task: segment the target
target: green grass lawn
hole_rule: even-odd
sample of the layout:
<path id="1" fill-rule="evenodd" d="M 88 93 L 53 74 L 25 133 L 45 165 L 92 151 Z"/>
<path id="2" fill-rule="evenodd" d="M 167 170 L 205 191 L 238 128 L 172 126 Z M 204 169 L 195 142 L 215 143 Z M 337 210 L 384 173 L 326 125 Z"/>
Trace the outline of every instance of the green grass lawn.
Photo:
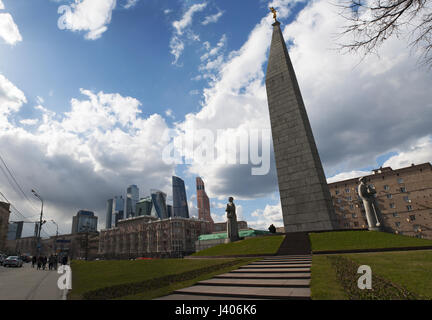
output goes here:
<path id="1" fill-rule="evenodd" d="M 342 231 L 338 232 L 311 233 L 309 234 L 313 252 L 328 250 L 342 250 L 365 249 L 372 249 L 385 248 L 400 247 L 423 246 L 432 246 L 432 240 L 428 240 L 405 236 L 382 232 L 370 231 Z"/>
<path id="2" fill-rule="evenodd" d="M 432 299 L 432 250 L 421 250 L 417 251 L 391 252 L 351 254 L 343 255 L 362 265 L 369 265 L 372 270 L 372 276 L 374 273 L 386 279 L 404 287 L 410 291 L 417 294 L 426 299 Z"/>
<path id="3" fill-rule="evenodd" d="M 203 250 L 197 252 L 192 255 L 195 256 L 228 256 L 243 255 L 276 254 L 285 236 L 281 235 L 279 236 L 261 236 L 247 239 L 226 244 L 222 244 Z"/>
<path id="4" fill-rule="evenodd" d="M 187 279 L 185 286 L 190 285 L 203 278 L 210 277 L 215 274 L 223 273 L 236 268 L 243 264 L 249 263 L 253 259 L 156 259 L 154 260 L 139 260 L 135 261 L 123 260 L 95 261 L 72 261 L 71 265 L 73 274 L 72 281 L 72 290 L 69 295 L 69 299 L 81 299 L 83 294 L 87 292 L 117 285 L 127 284 L 131 284 L 171 275 L 178 275 L 190 271 L 218 265 L 229 262 L 236 262 L 234 266 L 220 268 L 216 271 L 204 273 L 197 272 L 196 279 Z M 142 296 L 136 296 L 135 298 L 149 299 L 161 295 L 168 294 L 179 287 L 174 283 L 169 286 L 153 289 L 142 293 Z M 182 287 L 183 283 L 179 285 Z"/>
<path id="5" fill-rule="evenodd" d="M 313 256 L 312 260 L 311 275 L 311 282 L 310 286 L 311 290 L 311 298 L 314 300 L 344 300 L 348 299 L 348 298 L 338 280 L 336 276 L 336 272 L 327 256 Z"/>

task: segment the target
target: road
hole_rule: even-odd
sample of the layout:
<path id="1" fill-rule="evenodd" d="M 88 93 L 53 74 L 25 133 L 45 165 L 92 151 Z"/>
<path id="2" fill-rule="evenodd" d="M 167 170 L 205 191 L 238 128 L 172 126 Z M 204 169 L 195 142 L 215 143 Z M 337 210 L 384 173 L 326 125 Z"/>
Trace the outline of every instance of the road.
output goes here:
<path id="1" fill-rule="evenodd" d="M 0 300 L 61 300 L 63 296 L 63 292 L 57 286 L 57 281 L 60 276 L 56 271 L 40 270 L 31 267 L 31 263 L 25 263 L 22 268 L 6 268 L 0 265 Z"/>

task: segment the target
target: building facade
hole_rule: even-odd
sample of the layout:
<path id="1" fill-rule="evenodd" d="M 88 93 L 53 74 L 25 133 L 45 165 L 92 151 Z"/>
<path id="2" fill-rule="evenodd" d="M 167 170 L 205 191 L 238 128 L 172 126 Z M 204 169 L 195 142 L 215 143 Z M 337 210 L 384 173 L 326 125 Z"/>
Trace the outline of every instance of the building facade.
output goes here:
<path id="1" fill-rule="evenodd" d="M 174 176 L 172 178 L 173 206 L 173 209 L 172 207 L 173 212 L 173 216 L 178 217 L 180 217 L 189 218 L 189 214 L 188 205 L 185 186 L 184 182 L 181 178 Z"/>
<path id="2" fill-rule="evenodd" d="M 381 213 L 380 221 L 385 231 L 403 235 L 432 239 L 432 167 L 430 163 L 425 163 L 394 170 L 389 167 L 381 168 L 373 171 L 373 174 L 366 176 L 367 181 L 376 191 L 376 195 Z M 358 194 L 357 188 L 359 183 L 358 178 L 355 178 L 328 184 L 337 218 L 338 228 L 343 229 L 367 229 L 367 223 L 363 204 Z"/>
<path id="3" fill-rule="evenodd" d="M 86 210 L 82 210 L 78 211 L 77 215 L 73 217 L 72 230 L 72 234 L 76 233 L 85 232 L 97 232 L 97 225 L 98 217 L 94 215 L 94 212 Z"/>
<path id="4" fill-rule="evenodd" d="M 9 222 L 10 212 L 10 203 L 0 202 L 0 250 L 5 250 L 6 246 Z"/>
<path id="5" fill-rule="evenodd" d="M 197 196 L 198 218 L 210 222 L 209 227 L 209 231 L 208 229 L 207 233 L 210 233 L 214 231 L 214 222 L 211 216 L 210 207 L 210 203 L 209 198 L 206 193 L 205 190 L 205 186 L 203 181 L 201 177 L 197 177 L 196 180 Z"/>
<path id="6" fill-rule="evenodd" d="M 197 219 L 190 219 L 179 217 L 173 217 L 166 219 L 160 219 L 150 216 L 141 216 L 120 221 L 116 228 L 101 231 L 99 241 L 99 255 L 107 259 L 122 258 L 151 257 L 180 257 L 191 253 L 195 251 L 195 242 L 200 234 L 204 234 L 208 226 L 209 222 Z"/>

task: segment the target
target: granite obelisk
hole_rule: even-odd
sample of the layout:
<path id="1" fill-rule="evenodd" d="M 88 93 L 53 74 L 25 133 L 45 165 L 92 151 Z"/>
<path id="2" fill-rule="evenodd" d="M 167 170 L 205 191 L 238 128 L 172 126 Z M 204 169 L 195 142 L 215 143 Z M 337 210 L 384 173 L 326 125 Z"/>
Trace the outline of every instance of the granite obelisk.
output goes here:
<path id="1" fill-rule="evenodd" d="M 309 121 L 296 77 L 280 27 L 280 23 L 275 19 L 266 76 L 266 85 L 278 181 L 285 232 L 332 230 L 336 228 L 334 210 L 326 180 Z"/>

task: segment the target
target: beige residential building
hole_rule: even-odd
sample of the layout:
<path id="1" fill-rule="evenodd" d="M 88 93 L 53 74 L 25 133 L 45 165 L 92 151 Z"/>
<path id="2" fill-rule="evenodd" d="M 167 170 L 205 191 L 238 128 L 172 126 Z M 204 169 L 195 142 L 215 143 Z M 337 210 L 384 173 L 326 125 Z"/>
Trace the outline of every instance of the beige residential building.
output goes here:
<path id="1" fill-rule="evenodd" d="M 404 235 L 432 239 L 432 167 L 430 163 L 419 164 L 395 170 L 390 167 L 379 168 L 373 171 L 373 174 L 366 176 L 368 184 L 375 188 L 377 198 L 382 215 L 382 223 L 385 231 Z M 366 229 L 367 225 L 364 208 L 357 191 L 358 182 L 358 178 L 352 178 L 347 180 L 331 183 L 329 185 L 333 203 L 336 212 L 338 224 L 341 229 Z"/>
<path id="2" fill-rule="evenodd" d="M 0 252 L 4 251 L 6 248 L 6 244 L 8 229 L 9 220 L 10 212 L 10 203 L 0 202 Z"/>

